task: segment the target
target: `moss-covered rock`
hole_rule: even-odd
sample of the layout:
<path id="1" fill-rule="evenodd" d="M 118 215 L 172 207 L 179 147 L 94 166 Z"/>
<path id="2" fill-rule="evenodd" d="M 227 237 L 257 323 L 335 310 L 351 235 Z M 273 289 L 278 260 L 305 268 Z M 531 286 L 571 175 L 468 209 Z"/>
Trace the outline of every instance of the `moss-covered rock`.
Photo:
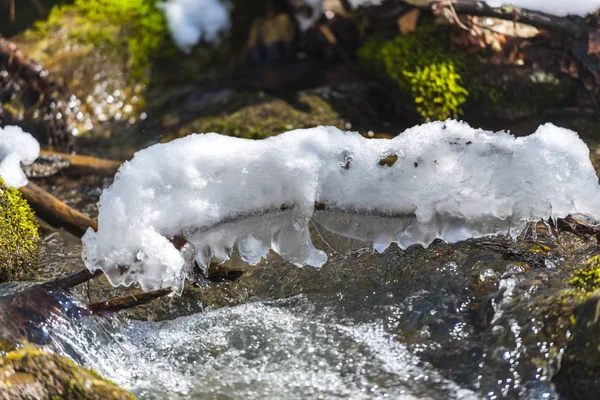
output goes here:
<path id="1" fill-rule="evenodd" d="M 152 0 L 77 0 L 70 4 L 58 5 L 52 9 L 47 21 L 37 23 L 37 31 L 42 36 L 52 35 L 56 31 L 62 29 L 64 18 L 75 17 L 75 24 L 69 31 L 69 37 L 84 45 L 91 44 L 106 50 L 117 50 L 119 54 L 127 54 L 131 77 L 137 80 L 146 74 L 149 63 L 149 58 L 157 55 L 168 39 L 168 30 L 165 18 L 161 10 L 156 7 L 156 2 Z"/>
<path id="2" fill-rule="evenodd" d="M 31 209 L 18 190 L 6 186 L 0 177 L 0 282 L 22 279 L 26 275 L 31 272 L 38 262 L 39 251 L 38 247 L 39 243 L 38 224 Z"/>
<path id="3" fill-rule="evenodd" d="M 600 291 L 598 290 L 586 297 L 576 308 L 573 314 L 572 338 L 567 347 L 561 361 L 560 369 L 554 381 L 563 395 L 568 399 L 597 399 L 600 388 Z"/>
<path id="4" fill-rule="evenodd" d="M 331 125 L 344 129 L 344 122 L 327 101 L 315 94 L 301 93 L 295 102 L 289 103 L 283 99 L 260 93 L 232 93 L 223 98 L 216 99 L 212 104 L 205 106 L 205 111 L 215 106 L 222 110 L 218 113 L 202 116 L 197 119 L 181 124 L 175 135 L 165 137 L 163 141 L 168 141 L 194 133 L 215 132 L 232 136 L 255 139 L 260 139 L 294 129 L 307 128 L 322 125 Z M 181 123 L 177 117 L 180 113 L 176 111 L 172 118 L 166 117 L 163 121 L 164 129 L 171 130 Z"/>
<path id="5" fill-rule="evenodd" d="M 436 32 L 433 27 L 427 26 L 418 29 L 413 35 L 398 36 L 391 40 L 383 41 L 376 37 L 370 38 L 357 53 L 363 64 L 373 67 L 388 76 L 397 83 L 400 88 L 410 93 L 416 105 L 417 110 L 424 120 L 444 120 L 451 117 L 458 117 L 462 112 L 462 105 L 466 102 L 469 92 L 465 85 L 463 77 L 465 70 L 465 56 L 450 52 L 444 42 L 447 37 L 446 31 Z"/>
<path id="6" fill-rule="evenodd" d="M 132 394 L 119 387 L 114 383 L 101 377 L 95 372 L 82 367 L 63 357 L 45 352 L 33 347 L 25 347 L 25 348 L 7 353 L 0 361 L 0 399 L 12 400 L 25 399 L 93 399 L 97 400 L 136 399 Z"/>

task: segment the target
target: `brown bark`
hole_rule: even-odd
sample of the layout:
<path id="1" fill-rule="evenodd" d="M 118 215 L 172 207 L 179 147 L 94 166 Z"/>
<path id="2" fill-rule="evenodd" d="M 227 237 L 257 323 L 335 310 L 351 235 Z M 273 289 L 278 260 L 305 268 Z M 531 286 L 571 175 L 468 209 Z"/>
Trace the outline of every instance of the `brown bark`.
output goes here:
<path id="1" fill-rule="evenodd" d="M 83 270 L 78 272 L 70 275 L 66 277 L 43 283 L 43 284 L 40 286 L 46 290 L 58 290 L 56 289 L 68 290 L 76 286 L 87 282 L 103 274 L 102 270 L 97 270 L 93 273 L 86 269 Z"/>
<path id="2" fill-rule="evenodd" d="M 90 217 L 70 207 L 38 186 L 34 183 L 30 181 L 28 185 L 19 189 L 22 194 L 39 217 L 50 223 L 64 228 L 68 231 L 78 236 L 82 236 L 89 227 L 97 231 L 97 221 Z"/>

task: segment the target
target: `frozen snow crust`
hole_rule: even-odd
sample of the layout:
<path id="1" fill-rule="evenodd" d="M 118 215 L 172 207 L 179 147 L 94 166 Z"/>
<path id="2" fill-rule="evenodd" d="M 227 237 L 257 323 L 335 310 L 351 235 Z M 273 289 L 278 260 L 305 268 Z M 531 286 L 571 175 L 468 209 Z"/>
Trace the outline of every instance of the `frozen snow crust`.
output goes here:
<path id="1" fill-rule="evenodd" d="M 31 134 L 24 132 L 19 126 L 7 126 L 3 128 L 0 126 L 0 176 L 8 186 L 19 188 L 28 184 L 27 178 L 21 168 L 21 163 L 27 165 L 33 163 L 39 156 L 40 150 L 40 146 L 37 140 Z"/>
<path id="2" fill-rule="evenodd" d="M 371 242 L 379 252 L 394 242 L 403 247 L 418 243 L 427 245 L 437 238 L 452 242 L 472 237 L 501 234 L 517 237 L 528 222 L 580 213 L 600 220 L 600 187 L 589 157 L 589 150 L 574 132 L 547 123 L 530 136 L 517 138 L 503 132 L 495 133 L 471 128 L 466 123 L 447 121 L 416 126 L 393 139 L 365 139 L 360 134 L 327 127 L 291 131 L 278 136 L 258 141 L 223 136 L 213 133 L 190 136 L 142 150 L 121 167 L 112 186 L 104 191 L 99 202 L 99 230 L 85 233 L 83 259 L 90 270 L 102 269 L 114 285 L 138 282 L 145 291 L 165 286 L 180 290 L 195 261 L 205 268 L 212 258 L 226 260 L 234 248 L 243 260 L 255 265 L 272 249 L 286 260 L 299 265 L 321 266 L 327 259 L 326 253 L 314 247 L 309 234 L 310 223 L 347 237 Z M 181 234 L 189 242 L 179 250 L 169 239 Z M 394 154 L 398 159 L 392 164 L 379 161 Z"/>

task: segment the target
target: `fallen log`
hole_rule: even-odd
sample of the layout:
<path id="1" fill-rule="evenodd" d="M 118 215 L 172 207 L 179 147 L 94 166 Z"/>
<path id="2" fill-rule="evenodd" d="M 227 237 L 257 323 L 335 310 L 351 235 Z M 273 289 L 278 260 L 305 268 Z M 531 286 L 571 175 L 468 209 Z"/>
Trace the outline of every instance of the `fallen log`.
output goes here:
<path id="1" fill-rule="evenodd" d="M 62 227 L 77 236 L 82 236 L 89 227 L 97 231 L 97 221 L 94 219 L 70 207 L 55 197 L 50 194 L 34 183 L 30 181 L 28 185 L 19 189 L 23 196 L 27 201 L 39 217 L 52 224 Z"/>

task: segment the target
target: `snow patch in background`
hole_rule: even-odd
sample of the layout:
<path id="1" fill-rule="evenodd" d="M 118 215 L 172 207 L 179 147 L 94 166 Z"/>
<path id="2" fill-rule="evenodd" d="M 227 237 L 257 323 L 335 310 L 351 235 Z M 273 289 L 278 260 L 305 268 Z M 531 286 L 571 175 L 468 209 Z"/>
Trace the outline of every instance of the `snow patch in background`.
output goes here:
<path id="1" fill-rule="evenodd" d="M 311 9 L 310 16 L 306 17 L 299 13 L 295 13 L 295 17 L 298 24 L 298 28 L 303 32 L 307 31 L 314 23 L 320 19 L 323 13 L 323 6 L 324 0 L 304 0 L 305 5 L 306 5 Z"/>
<path id="2" fill-rule="evenodd" d="M 384 0 L 349 0 L 349 2 L 350 6 L 354 9 L 356 9 L 363 6 L 378 6 L 382 4 Z"/>
<path id="3" fill-rule="evenodd" d="M 600 0 L 523 0 L 487 0 L 486 3 L 492 7 L 499 7 L 505 5 L 511 5 L 517 7 L 538 11 L 558 16 L 575 15 L 583 16 L 594 13 L 596 10 L 600 9 Z"/>
<path id="4" fill-rule="evenodd" d="M 229 29 L 230 25 L 230 16 L 229 11 L 225 5 L 219 0 L 170 0 L 164 3 L 159 3 L 157 6 L 163 10 L 173 39 L 179 48 L 186 52 L 190 51 L 192 47 L 202 40 L 208 42 L 218 44 L 220 38 L 220 34 Z"/>
<path id="5" fill-rule="evenodd" d="M 245 262 L 257 263 L 270 249 L 297 265 L 321 266 L 327 259 L 326 253 L 314 247 L 308 229 L 311 221 L 343 236 L 369 241 L 381 252 L 394 241 L 403 248 L 416 243 L 427 245 L 437 238 L 452 242 L 474 237 L 501 234 L 517 237 L 529 221 L 562 217 L 578 212 L 600 220 L 600 186 L 589 157 L 589 150 L 575 132 L 546 123 L 530 136 L 516 138 L 505 132 L 496 133 L 472 128 L 464 122 L 446 121 L 417 126 L 392 139 L 369 140 L 354 132 L 344 132 L 331 126 L 297 130 L 259 141 L 222 136 L 214 133 L 190 136 L 164 144 L 158 144 L 137 152 L 132 160 L 122 165 L 112 186 L 104 191 L 99 202 L 99 230 L 85 233 L 83 259 L 90 270 L 102 269 L 113 285 L 139 283 L 145 291 L 167 286 L 180 290 L 195 261 L 205 267 L 212 257 L 221 261 L 228 259 L 234 248 Z M 179 250 L 169 239 L 181 234 L 189 243 Z M 379 160 L 395 155 L 398 159 L 390 167 Z M 324 204 L 326 211 L 315 212 L 315 204 Z"/>
<path id="6" fill-rule="evenodd" d="M 28 182 L 27 178 L 21 168 L 21 164 L 30 165 L 38 158 L 40 151 L 40 146 L 37 140 L 31 134 L 24 132 L 19 126 L 7 126 L 0 129 L 0 175 L 6 184 L 13 187 L 18 188 L 25 186 Z"/>

